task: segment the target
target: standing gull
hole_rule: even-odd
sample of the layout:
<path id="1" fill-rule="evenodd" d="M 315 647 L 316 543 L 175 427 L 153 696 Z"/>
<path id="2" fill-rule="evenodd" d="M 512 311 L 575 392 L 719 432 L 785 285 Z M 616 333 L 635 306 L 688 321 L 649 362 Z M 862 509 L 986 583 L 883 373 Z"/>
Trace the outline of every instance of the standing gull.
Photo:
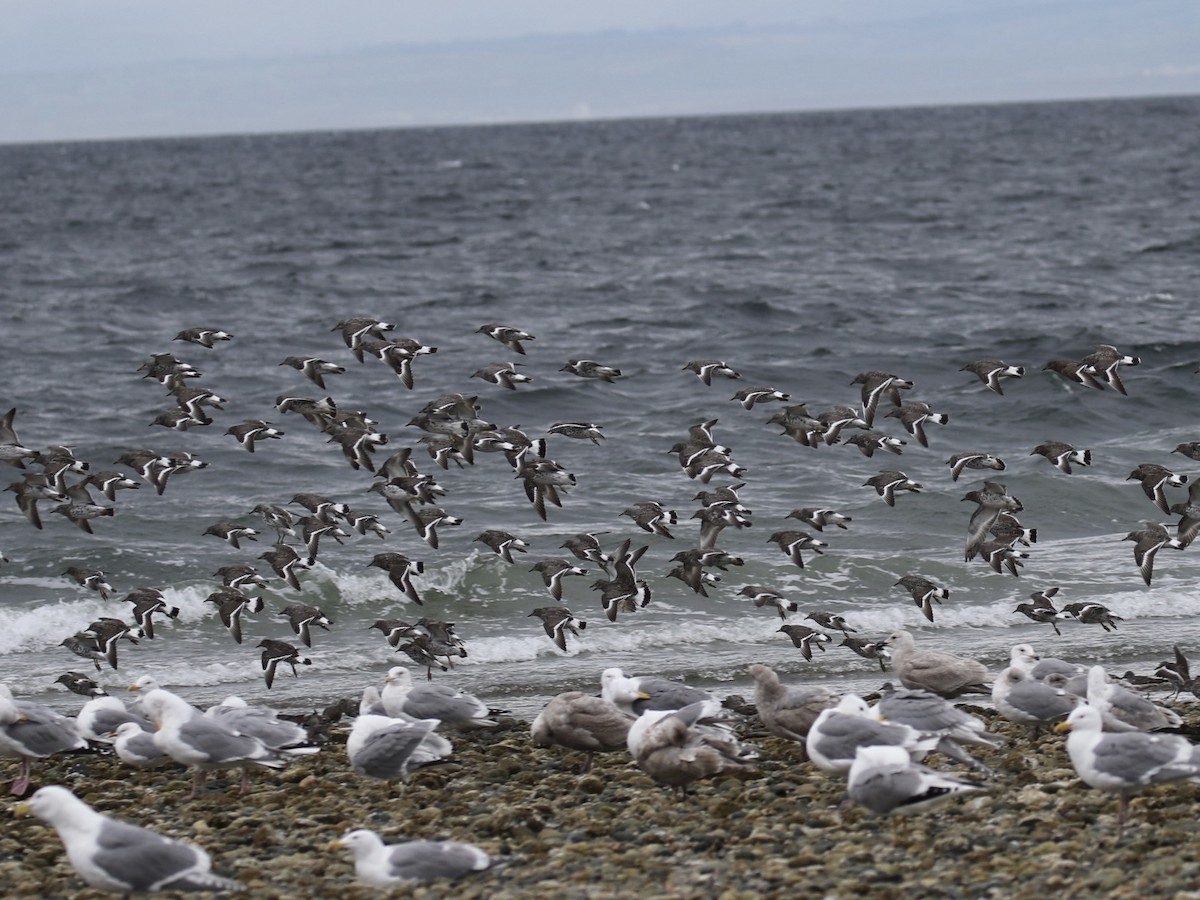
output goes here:
<path id="1" fill-rule="evenodd" d="M 51 785 L 40 789 L 25 803 L 19 805 L 17 812 L 36 816 L 54 827 L 63 843 L 69 863 L 83 881 L 95 888 L 128 896 L 135 892 L 166 890 L 211 891 L 242 891 L 245 887 L 238 882 L 212 873 L 210 857 L 203 849 L 109 817 L 96 811 L 65 787 Z"/>
<path id="2" fill-rule="evenodd" d="M 587 772 L 591 767 L 594 754 L 612 752 L 626 748 L 629 730 L 635 718 L 604 699 L 573 691 L 557 695 L 548 702 L 531 724 L 531 737 L 536 746 L 558 745 L 587 753 L 582 772 Z"/>
<path id="3" fill-rule="evenodd" d="M 802 749 L 810 728 L 822 711 L 835 706 L 838 696 L 821 685 L 805 686 L 782 684 L 774 671 L 766 665 L 754 664 L 749 667 L 748 671 L 755 681 L 755 702 L 759 718 L 768 731 L 782 738 L 800 743 Z"/>
<path id="4" fill-rule="evenodd" d="M 1166 734 L 1148 734 L 1138 731 L 1115 734 L 1105 733 L 1102 729 L 1101 713 L 1087 704 L 1080 704 L 1056 730 L 1068 733 L 1067 749 L 1076 773 L 1089 787 L 1119 794 L 1118 828 L 1123 828 L 1132 796 L 1155 784 L 1183 780 L 1200 780 L 1200 759 L 1193 744 L 1181 736 Z"/>
<path id="5" fill-rule="evenodd" d="M 86 742 L 78 733 L 73 721 L 40 704 L 24 700 L 14 700 L 6 684 L 0 684 L 0 756 L 15 756 L 21 760 L 19 776 L 11 783 L 11 793 L 15 796 L 22 796 L 29 786 L 34 761 L 57 753 L 86 748 Z"/>
<path id="6" fill-rule="evenodd" d="M 893 668 L 901 682 L 907 688 L 922 688 L 944 697 L 953 698 L 965 693 L 991 693 L 987 668 L 976 660 L 939 651 L 916 648 L 912 633 L 900 628 L 887 639 L 892 649 L 892 662 Z"/>
<path id="7" fill-rule="evenodd" d="M 253 765 L 275 768 L 283 768 L 291 755 L 317 752 L 314 748 L 299 748 L 278 751 L 272 750 L 256 738 L 238 732 L 219 722 L 207 718 L 180 697 L 160 688 L 153 688 L 141 700 L 146 713 L 159 725 L 154 739 L 159 748 L 178 763 L 193 769 L 193 791 L 186 799 L 194 799 L 202 793 L 209 769 L 240 768 L 242 772 L 241 794 L 249 792 L 248 768 Z"/>

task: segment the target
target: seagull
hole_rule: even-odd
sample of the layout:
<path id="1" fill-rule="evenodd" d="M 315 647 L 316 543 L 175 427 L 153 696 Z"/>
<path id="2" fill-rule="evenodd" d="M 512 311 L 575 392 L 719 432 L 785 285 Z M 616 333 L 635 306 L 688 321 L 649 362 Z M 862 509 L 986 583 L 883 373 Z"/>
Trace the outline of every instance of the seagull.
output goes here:
<path id="1" fill-rule="evenodd" d="M 79 877 L 91 887 L 128 896 L 135 892 L 167 890 L 212 891 L 244 891 L 242 883 L 212 873 L 210 857 L 203 849 L 109 817 L 95 810 L 65 787 L 50 785 L 40 789 L 16 809 L 19 814 L 31 814 L 54 827 L 63 843 L 68 861 Z"/>
<path id="2" fill-rule="evenodd" d="M 650 710 L 677 710 L 695 703 L 707 703 L 710 709 L 718 707 L 718 702 L 710 692 L 679 682 L 656 676 L 625 676 L 620 668 L 612 667 L 601 672 L 601 696 L 621 709 L 632 714 L 640 715 Z"/>
<path id="3" fill-rule="evenodd" d="M 859 746 L 848 772 L 847 787 L 850 798 L 870 811 L 879 815 L 894 813 L 904 815 L 914 814 L 944 802 L 954 795 L 982 789 L 980 785 L 942 774 L 912 761 L 908 752 L 902 747 L 890 745 L 868 746 Z"/>
<path id="4" fill-rule="evenodd" d="M 179 696 L 160 688 L 152 688 L 141 698 L 143 709 L 158 726 L 155 741 L 159 748 L 178 763 L 193 768 L 193 791 L 186 799 L 195 799 L 204 789 L 208 769 L 237 768 L 242 770 L 241 794 L 249 790 L 247 767 L 254 765 L 276 768 L 283 768 L 292 756 L 315 753 L 317 748 L 295 748 L 284 750 L 272 750 L 258 739 L 238 732 L 221 723 L 205 717 Z"/>
<path id="5" fill-rule="evenodd" d="M 997 710 L 1006 720 L 1030 726 L 1032 737 L 1040 726 L 1061 721 L 1067 717 L 1084 699 L 1062 686 L 1062 676 L 1052 676 L 1056 681 L 1045 681 L 1033 678 L 1024 667 L 1038 658 L 1029 645 L 1016 645 L 1013 649 L 1013 663 L 1002 671 L 993 686 L 992 699 Z M 1018 654 L 1022 654 L 1026 657 L 1018 662 Z"/>
<path id="6" fill-rule="evenodd" d="M 452 742 L 435 732 L 439 720 L 364 714 L 360 714 L 355 719 L 346 743 L 347 754 L 353 771 L 366 776 L 388 781 L 398 778 L 407 782 L 412 770 L 447 758 L 452 752 Z"/>
<path id="7" fill-rule="evenodd" d="M 1105 733 L 1102 729 L 1102 719 L 1099 711 L 1086 703 L 1078 706 L 1055 730 L 1068 733 L 1067 750 L 1076 773 L 1089 787 L 1119 794 L 1118 830 L 1123 829 L 1131 797 L 1155 784 L 1183 780 L 1200 781 L 1200 759 L 1194 746 L 1185 737 L 1168 734 L 1149 734 L 1139 731 L 1120 733 Z"/>
<path id="8" fill-rule="evenodd" d="M 402 667 L 392 667 L 387 673 L 381 696 L 383 704 L 389 715 L 395 716 L 399 714 L 420 719 L 436 719 L 450 727 L 491 727 L 496 725 L 486 704 L 473 695 L 436 683 L 414 683 L 410 672 Z"/>
<path id="9" fill-rule="evenodd" d="M 531 737 L 534 744 L 543 747 L 555 744 L 587 753 L 581 774 L 589 771 L 595 753 L 605 753 L 626 749 L 629 730 L 635 720 L 634 716 L 622 710 L 607 700 L 575 691 L 558 694 L 548 702 L 531 724 Z"/>
<path id="10" fill-rule="evenodd" d="M 29 786 L 34 761 L 58 753 L 85 748 L 87 744 L 72 720 L 60 715 L 44 705 L 25 700 L 15 700 L 6 685 L 0 683 L 0 756 L 16 756 L 21 760 L 19 776 L 11 783 L 11 793 L 15 796 L 22 796 Z"/>
<path id="11" fill-rule="evenodd" d="M 911 689 L 922 688 L 949 699 L 965 693 L 991 693 L 986 666 L 975 660 L 939 651 L 917 648 L 910 632 L 900 628 L 887 639 L 892 651 L 893 669 L 904 686 Z"/>
<path id="12" fill-rule="evenodd" d="M 833 708 L 838 699 L 837 695 L 822 685 L 783 685 L 774 670 L 765 665 L 753 664 L 747 670 L 755 681 L 755 701 L 758 717 L 769 732 L 785 739 L 798 742 L 803 746 L 810 728 L 824 709 Z"/>
<path id="13" fill-rule="evenodd" d="M 628 733 L 627 744 L 636 765 L 658 783 L 672 787 L 680 794 L 685 793 L 687 785 L 697 780 L 726 772 L 742 771 L 752 764 L 757 755 L 753 749 L 740 743 L 730 730 L 719 726 L 698 724 L 709 712 L 709 703 L 697 702 L 676 710 L 647 710 L 635 721 Z"/>
<path id="14" fill-rule="evenodd" d="M 420 883 L 442 878 L 456 878 L 490 869 L 504 864 L 474 845 L 452 841 L 411 841 L 387 846 L 377 834 L 364 828 L 348 832 L 335 842 L 335 846 L 351 850 L 355 860 L 355 874 L 360 881 L 375 886 L 389 886 L 402 883 Z"/>
<path id="15" fill-rule="evenodd" d="M 842 696 L 835 705 L 821 711 L 807 732 L 805 743 L 808 756 L 819 769 L 828 774 L 841 775 L 847 773 L 853 762 L 857 748 L 861 746 L 886 744 L 901 747 L 907 754 L 920 756 L 935 749 L 940 738 L 936 735 L 922 735 L 910 726 L 882 722 L 871 716 L 868 705 L 860 696 L 852 693 Z"/>

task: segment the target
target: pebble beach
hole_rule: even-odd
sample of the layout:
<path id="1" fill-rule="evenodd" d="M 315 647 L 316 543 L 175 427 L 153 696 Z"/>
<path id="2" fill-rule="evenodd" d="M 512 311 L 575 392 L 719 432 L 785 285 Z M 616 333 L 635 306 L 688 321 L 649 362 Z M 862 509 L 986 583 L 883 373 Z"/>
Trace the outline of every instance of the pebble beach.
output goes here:
<path id="1" fill-rule="evenodd" d="M 821 773 L 794 744 L 765 734 L 750 715 L 737 728 L 761 753 L 754 770 L 695 784 L 683 798 L 638 771 L 624 751 L 598 756 L 590 772 L 582 775 L 583 753 L 533 746 L 527 722 L 503 716 L 497 729 L 451 734 L 455 752 L 447 763 L 421 768 L 407 784 L 391 785 L 350 772 L 339 726 L 321 752 L 277 772 L 252 772 L 251 793 L 239 797 L 236 773 L 211 777 L 207 795 L 185 802 L 191 776 L 179 767 L 133 771 L 110 755 L 90 752 L 49 758 L 35 767 L 34 787 L 62 783 L 99 811 L 205 847 L 218 873 L 240 880 L 254 898 L 363 898 L 377 896 L 492 898 L 746 898 L 782 896 L 835 897 L 1200 897 L 1200 825 L 1195 804 L 1198 788 L 1188 783 L 1157 786 L 1135 798 L 1123 833 L 1117 829 L 1117 798 L 1085 787 L 1071 768 L 1063 736 L 1049 733 L 1033 738 L 984 707 L 965 706 L 1006 739 L 1003 746 L 977 755 L 996 772 L 982 791 L 922 815 L 892 819 L 878 818 L 847 801 L 844 781 Z M 389 843 L 414 837 L 468 841 L 505 860 L 504 866 L 460 880 L 384 890 L 355 883 L 351 857 L 330 844 L 348 829 L 373 828 Z M 70 868 L 55 831 L 34 818 L 9 818 L 0 834 L 0 880 L 10 897 L 89 899 L 110 896 L 86 887 Z M 935 754 L 926 763 L 940 770 L 976 777 Z M 1200 719 L 1195 703 L 1176 707 L 1188 723 Z M 16 761 L 6 761 L 3 775 L 15 774 Z"/>

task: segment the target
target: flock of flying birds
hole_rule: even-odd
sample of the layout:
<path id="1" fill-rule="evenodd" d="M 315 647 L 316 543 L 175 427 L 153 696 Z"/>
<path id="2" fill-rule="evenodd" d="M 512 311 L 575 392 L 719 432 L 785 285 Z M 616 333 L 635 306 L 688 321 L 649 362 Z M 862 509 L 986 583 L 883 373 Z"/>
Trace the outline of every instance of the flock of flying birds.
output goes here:
<path id="1" fill-rule="evenodd" d="M 603 426 L 589 422 L 556 422 L 543 438 L 484 420 L 479 397 L 453 393 L 426 402 L 408 424 L 424 433 L 416 442 L 377 461 L 374 454 L 390 440 L 366 412 L 341 406 L 329 396 L 280 395 L 274 404 L 281 415 L 297 415 L 339 445 L 349 466 L 373 475 L 371 487 L 434 551 L 439 547 L 438 529 L 460 526 L 463 521 L 438 505 L 446 491 L 430 473 L 419 470 L 412 451 L 421 445 L 439 468 L 473 465 L 479 453 L 504 455 L 538 516 L 546 520 L 548 506 L 559 506 L 577 478 L 547 454 L 549 436 L 601 443 Z M 148 484 L 162 495 L 170 479 L 208 467 L 188 451 L 128 450 L 114 462 L 130 471 L 98 470 L 60 444 L 35 450 L 21 444 L 11 409 L 0 421 L 0 460 L 24 471 L 8 488 L 34 528 L 42 528 L 40 502 L 88 533 L 117 509 L 94 500 L 93 489 L 112 503 L 120 492 Z M 772 386 L 744 387 L 731 397 L 749 411 L 759 404 L 784 404 L 767 421 L 807 448 L 843 443 L 866 456 L 900 454 L 907 441 L 877 431 L 876 417 L 895 418 L 919 445 L 929 447 L 926 429 L 949 421 L 927 403 L 905 397 L 914 383 L 891 373 L 865 370 L 851 382 L 861 387 L 861 406 L 839 404 L 815 413 Z M 753 513 L 738 497 L 744 470 L 718 439 L 715 419 L 693 424 L 670 450 L 687 476 L 705 487 L 718 475 L 734 481 L 696 492 L 697 545 L 674 554 L 668 573 L 703 597 L 727 570 L 745 562 L 717 546 L 723 530 L 749 527 Z M 289 589 L 302 591 L 301 574 L 316 562 L 322 540 L 342 542 L 356 533 L 385 539 L 389 532 L 379 516 L 318 493 L 300 492 L 285 504 L 260 503 L 250 512 L 264 522 L 258 529 L 232 520 L 213 523 L 203 532 L 238 549 L 264 532 L 274 533 L 274 544 L 258 556 Z M 545 557 L 533 563 L 555 604 L 533 609 L 547 636 L 566 651 L 568 636 L 579 637 L 587 623 L 562 604 L 564 578 L 589 575 L 588 563 L 597 567 L 592 586 L 609 621 L 647 606 L 653 588 L 636 568 L 648 545 L 634 546 L 632 537 L 606 552 L 595 533 L 580 533 L 561 544 L 574 557 Z M 967 526 L 965 560 L 982 559 L 996 571 L 1017 575 L 1038 532 L 1017 519 L 1024 506 L 994 474 L 962 498 L 977 504 Z M 1187 500 L 1171 504 L 1164 488 L 1186 484 L 1187 477 L 1147 462 L 1130 473 L 1162 512 L 1180 516 L 1174 537 L 1161 523 L 1150 522 L 1128 535 L 1141 576 L 1150 584 L 1155 557 L 1162 548 L 1183 549 L 1200 533 L 1200 482 L 1192 482 Z M 96 665 L 117 668 L 120 642 L 154 638 L 154 616 L 178 616 L 158 588 L 142 587 L 126 593 L 133 621 L 104 616 L 62 640 L 61 646 Z M 161 384 L 176 403 L 152 422 L 175 431 L 211 426 L 226 400 L 198 383 L 203 373 L 168 351 L 152 355 L 137 371 Z M 395 326 L 372 317 L 353 317 L 333 326 L 356 361 L 381 360 L 410 390 L 415 384 L 413 364 L 438 348 L 391 334 Z M 433 673 L 468 653 L 453 624 L 425 616 L 374 622 L 390 645 Z M 269 583 L 255 566 L 242 562 L 221 566 L 213 575 L 222 582 L 207 598 L 236 642 L 242 643 L 242 614 L 261 612 L 266 600 L 251 593 Z M 804 617 L 815 626 L 786 622 L 780 627 L 806 658 L 840 634 L 843 646 L 884 666 L 887 646 L 861 637 L 839 615 L 810 609 Z M 817 533 L 847 528 L 852 518 L 834 509 L 804 506 L 787 514 L 808 527 L 775 530 L 768 539 L 798 567 L 829 546 Z M 1053 360 L 1043 367 L 1074 384 L 1126 393 L 1119 370 L 1140 360 L 1103 344 L 1081 360 Z M 1067 616 L 1113 629 L 1119 618 L 1098 603 L 1079 603 L 1056 609 L 1051 588 L 1035 592 L 1014 611 L 1053 625 Z M 411 603 L 423 604 L 417 582 L 425 563 L 397 550 L 384 550 L 370 559 Z M 670 538 L 680 515 L 653 499 L 633 503 L 620 513 L 644 532 Z M 295 669 L 310 662 L 291 640 L 267 637 L 257 644 L 268 689 L 280 664 Z M 304 646 L 311 647 L 313 630 L 330 628 L 332 620 L 315 606 L 295 601 L 279 611 Z M 950 591 L 914 572 L 897 580 L 928 620 Z M 864 482 L 888 504 L 923 487 L 898 469 L 884 468 Z M 997 394 L 1026 369 L 992 358 L 962 366 Z M 1091 463 L 1091 451 L 1048 440 L 1032 449 L 1066 474 Z M 284 433 L 266 420 L 246 419 L 224 431 L 251 454 L 261 442 L 281 439 Z M 295 368 L 320 390 L 346 367 L 318 357 L 287 356 L 280 364 Z M 775 610 L 783 621 L 800 608 L 771 586 L 752 583 L 737 593 L 758 607 Z M 955 481 L 966 471 L 1003 472 L 1004 460 L 985 452 L 954 453 L 946 462 Z M 509 563 L 530 544 L 506 530 L 490 527 L 474 538 Z M 481 367 L 471 376 L 510 391 L 531 380 L 513 361 Z M 559 371 L 609 384 L 622 376 L 620 369 L 587 359 L 571 359 Z M 477 329 L 521 357 L 533 334 L 493 322 Z M 740 380 L 739 372 L 720 360 L 696 359 L 683 366 L 710 387 L 716 379 Z M 115 593 L 103 571 L 73 564 L 62 573 L 106 599 Z M 219 328 L 189 328 L 174 338 L 210 350 L 233 337 Z M 1200 444 L 1180 444 L 1175 451 L 1200 460 Z"/>

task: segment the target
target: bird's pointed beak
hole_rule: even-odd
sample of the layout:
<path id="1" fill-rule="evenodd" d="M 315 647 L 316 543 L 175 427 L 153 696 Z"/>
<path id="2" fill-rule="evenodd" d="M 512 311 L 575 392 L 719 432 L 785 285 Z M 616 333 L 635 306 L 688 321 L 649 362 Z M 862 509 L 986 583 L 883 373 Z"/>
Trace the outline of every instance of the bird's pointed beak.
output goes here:
<path id="1" fill-rule="evenodd" d="M 1070 732 L 1072 727 L 1069 722 L 1064 721 L 1055 725 L 1054 729 L 1056 733 L 1063 734 Z"/>
<path id="2" fill-rule="evenodd" d="M 32 807 L 30 803 L 26 801 L 23 801 L 16 804 L 13 808 L 13 813 L 14 817 L 27 817 L 33 815 Z"/>

